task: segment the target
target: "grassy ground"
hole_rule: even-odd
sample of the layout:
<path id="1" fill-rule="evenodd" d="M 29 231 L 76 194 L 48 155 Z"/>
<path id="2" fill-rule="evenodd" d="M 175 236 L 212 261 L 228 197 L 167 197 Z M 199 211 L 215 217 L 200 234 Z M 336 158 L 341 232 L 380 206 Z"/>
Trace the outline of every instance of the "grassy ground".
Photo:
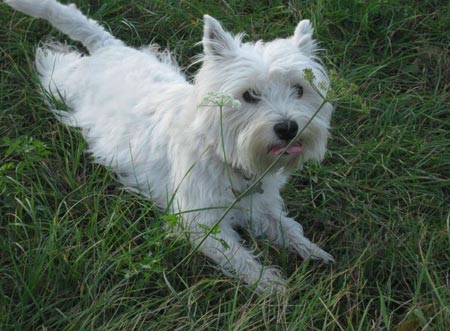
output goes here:
<path id="1" fill-rule="evenodd" d="M 258 243 L 266 262 L 279 264 L 291 280 L 286 298 L 257 297 L 250 288 L 224 276 L 199 254 L 188 262 L 178 265 L 190 248 L 189 244 L 161 230 L 162 218 L 150 201 L 121 190 L 108 170 L 91 163 L 80 134 L 57 123 L 38 94 L 35 74 L 32 67 L 33 47 L 45 36 L 64 38 L 43 21 L 33 20 L 0 4 L 0 330 L 260 330 L 450 330 L 450 225 L 449 206 L 450 184 L 450 8 L 447 1 L 393 1 L 375 0 L 353 1 L 216 1 L 85 0 L 76 2 L 82 10 L 103 23 L 117 36 L 135 46 L 155 41 L 174 50 L 182 65 L 188 65 L 192 56 L 202 50 L 194 43 L 201 39 L 203 13 L 218 17 L 232 32 L 246 31 L 251 39 L 289 36 L 301 17 L 310 18 L 315 25 L 327 66 L 338 73 L 338 85 L 355 84 L 357 90 L 343 91 L 333 122 L 333 135 L 326 160 L 320 167 L 312 165 L 294 176 L 284 193 L 291 214 L 301 219 L 307 234 L 335 256 L 338 262 L 332 267 L 302 260 L 269 247 L 264 241 Z M 348 93 L 362 97 L 368 108 L 367 112 L 360 112 L 361 101 Z"/>

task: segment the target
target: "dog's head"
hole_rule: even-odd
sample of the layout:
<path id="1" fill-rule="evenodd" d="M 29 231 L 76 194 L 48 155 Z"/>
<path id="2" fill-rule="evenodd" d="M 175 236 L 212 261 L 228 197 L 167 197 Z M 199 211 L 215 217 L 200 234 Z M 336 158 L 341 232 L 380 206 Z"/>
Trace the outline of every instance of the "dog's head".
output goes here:
<path id="1" fill-rule="evenodd" d="M 316 56 L 317 44 L 312 37 L 313 29 L 308 20 L 302 20 L 297 26 L 292 36 L 285 39 L 277 39 L 270 42 L 242 42 L 242 35 L 234 36 L 224 30 L 219 22 L 206 14 L 204 18 L 205 23 L 203 40 L 204 54 L 201 68 L 195 79 L 195 88 L 199 104 L 205 104 L 203 100 L 213 93 L 221 93 L 230 95 L 241 104 L 238 108 L 226 103 L 219 107 L 199 107 L 194 126 L 199 130 L 216 154 L 235 168 L 241 169 L 249 174 L 260 174 L 281 154 L 283 155 L 274 168 L 276 170 L 283 168 L 289 171 L 296 168 L 308 160 L 321 160 L 325 155 L 330 120 L 333 109 L 332 105 L 323 101 L 329 86 L 329 80 L 325 70 Z"/>

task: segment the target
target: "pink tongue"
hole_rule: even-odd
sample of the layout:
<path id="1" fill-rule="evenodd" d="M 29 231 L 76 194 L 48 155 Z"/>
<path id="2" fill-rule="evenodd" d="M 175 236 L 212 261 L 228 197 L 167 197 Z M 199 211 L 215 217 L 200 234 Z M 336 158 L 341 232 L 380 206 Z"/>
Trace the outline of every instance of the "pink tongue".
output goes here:
<path id="1" fill-rule="evenodd" d="M 301 153 L 303 150 L 302 146 L 298 144 L 295 144 L 291 146 L 286 150 L 286 153 L 290 155 L 295 154 Z M 279 146 L 277 147 L 273 147 L 271 151 L 274 154 L 278 156 L 284 152 L 286 146 L 279 147 Z"/>

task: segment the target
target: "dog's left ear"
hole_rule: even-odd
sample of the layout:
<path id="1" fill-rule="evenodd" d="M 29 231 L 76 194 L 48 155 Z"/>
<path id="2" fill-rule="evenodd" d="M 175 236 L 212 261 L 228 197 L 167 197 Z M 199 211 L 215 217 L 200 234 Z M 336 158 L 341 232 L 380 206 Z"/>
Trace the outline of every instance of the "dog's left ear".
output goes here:
<path id="1" fill-rule="evenodd" d="M 212 56 L 220 58 L 224 58 L 232 55 L 238 47 L 236 42 L 232 35 L 224 30 L 219 21 L 208 15 L 204 15 L 204 34 L 202 42 L 204 49 L 206 55 Z"/>
<path id="2" fill-rule="evenodd" d="M 291 38 L 299 49 L 302 52 L 307 55 L 312 55 L 315 51 L 317 49 L 317 45 L 316 41 L 312 37 L 314 30 L 309 20 L 300 21 L 295 30 L 293 37 Z"/>

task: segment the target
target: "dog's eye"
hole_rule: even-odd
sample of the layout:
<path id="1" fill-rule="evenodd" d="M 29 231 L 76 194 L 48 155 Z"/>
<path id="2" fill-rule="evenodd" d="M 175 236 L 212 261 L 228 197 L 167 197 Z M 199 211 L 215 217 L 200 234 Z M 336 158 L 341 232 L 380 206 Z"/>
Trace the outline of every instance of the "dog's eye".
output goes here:
<path id="1" fill-rule="evenodd" d="M 299 99 L 300 98 L 303 96 L 303 87 L 301 85 L 297 84 L 293 86 L 294 89 L 296 93 L 296 95 Z"/>
<path id="2" fill-rule="evenodd" d="M 260 97 L 255 91 L 251 90 L 246 90 L 248 91 L 244 92 L 243 96 L 242 96 L 245 102 L 250 103 L 255 103 L 259 102 L 260 98 Z"/>

